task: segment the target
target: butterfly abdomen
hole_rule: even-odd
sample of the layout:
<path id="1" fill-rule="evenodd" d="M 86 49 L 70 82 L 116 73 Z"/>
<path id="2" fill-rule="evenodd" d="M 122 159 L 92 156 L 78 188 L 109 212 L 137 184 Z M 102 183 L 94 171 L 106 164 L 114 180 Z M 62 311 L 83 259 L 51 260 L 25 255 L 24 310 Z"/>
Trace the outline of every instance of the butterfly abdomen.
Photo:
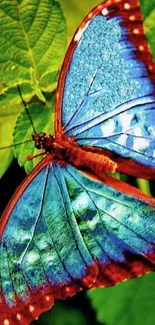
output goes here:
<path id="1" fill-rule="evenodd" d="M 54 151 L 59 160 L 64 160 L 64 162 L 72 164 L 74 167 L 87 169 L 92 171 L 96 174 L 98 174 L 98 172 L 110 173 L 114 173 L 116 171 L 117 165 L 116 163 L 106 156 L 103 155 L 103 153 L 98 153 L 90 151 L 89 152 L 89 148 L 80 146 L 77 145 L 73 138 L 69 138 L 68 136 L 67 140 L 63 135 L 62 137 L 55 139 Z"/>
<path id="2" fill-rule="evenodd" d="M 73 166 L 78 167 L 82 167 L 87 168 L 94 172 L 107 172 L 114 173 L 117 167 L 117 164 L 107 157 L 103 155 L 96 153 L 94 153 L 87 151 L 86 150 L 75 145 L 72 145 L 68 150 L 68 162 L 70 162 Z"/>
<path id="3" fill-rule="evenodd" d="M 88 147 L 81 147 L 76 144 L 73 138 L 69 138 L 62 137 L 54 139 L 52 136 L 40 133 L 42 134 L 36 135 L 32 135 L 34 140 L 37 148 L 44 148 L 48 154 L 48 151 L 52 153 L 54 159 L 63 165 L 70 162 L 73 166 L 78 167 L 89 169 L 95 173 L 102 172 L 112 173 L 116 171 L 117 165 L 116 163 L 102 153 L 98 153 L 90 151 Z"/>

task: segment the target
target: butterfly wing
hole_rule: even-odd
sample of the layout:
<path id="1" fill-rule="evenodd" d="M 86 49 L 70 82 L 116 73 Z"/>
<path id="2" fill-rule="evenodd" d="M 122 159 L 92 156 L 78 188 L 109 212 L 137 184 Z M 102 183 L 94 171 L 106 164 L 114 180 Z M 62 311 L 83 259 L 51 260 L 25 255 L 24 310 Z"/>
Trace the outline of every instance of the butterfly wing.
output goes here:
<path id="1" fill-rule="evenodd" d="M 84 287 L 108 286 L 129 278 L 154 270 L 155 258 L 155 211 L 153 207 L 155 203 L 152 199 L 152 206 L 144 201 L 150 200 L 147 196 L 142 200 L 126 195 L 113 189 L 99 181 L 91 178 L 79 171 L 68 165 L 62 168 L 57 164 L 49 163 L 49 157 L 43 160 L 28 176 L 15 194 L 3 215 L 1 222 L 0 245 L 0 305 L 1 309 L 0 324 L 28 324 L 53 305 L 55 299 L 63 299 L 74 294 Z"/>
<path id="2" fill-rule="evenodd" d="M 51 307 L 55 298 L 65 298 L 74 294 L 84 286 L 88 287 L 92 285 L 96 279 L 98 270 L 87 248 L 81 235 L 70 205 L 69 195 L 66 197 L 65 187 L 63 174 L 58 166 L 48 165 L 45 158 L 39 165 L 27 178 L 15 194 L 3 215 L 1 222 L 0 247 L 0 305 L 1 309 L 0 320 L 0 324 L 9 322 L 9 325 L 18 324 L 28 324 L 44 311 Z"/>
<path id="3" fill-rule="evenodd" d="M 83 174 L 70 166 L 60 168 L 59 164 L 49 163 L 49 155 L 33 171 L 26 179 L 13 197 L 5 211 L 1 221 L 0 240 L 0 305 L 1 309 L 0 320 L 2 325 L 28 324 L 53 305 L 54 299 L 62 299 L 72 295 L 84 287 L 107 286 L 132 277 L 154 270 L 155 258 L 155 219 L 154 200 L 137 193 L 137 198 L 119 191 L 117 181 L 113 181 L 113 188 L 110 179 L 105 177 L 105 184 Z M 130 129 L 133 141 L 126 141 L 123 149 L 118 148 L 120 144 L 119 139 L 115 139 L 113 147 L 106 144 L 104 148 L 134 159 L 138 163 L 142 163 L 152 169 L 154 165 L 152 150 L 153 140 L 153 120 L 150 116 L 154 106 L 154 74 L 148 70 L 148 64 L 153 67 L 146 41 L 140 37 L 139 42 L 134 40 L 129 26 L 125 26 L 125 13 L 117 10 L 126 4 L 122 0 L 120 5 L 110 6 L 106 3 L 96 8 L 85 20 L 83 24 L 85 31 L 79 29 L 76 34 L 66 58 L 67 66 L 62 70 L 57 95 L 58 99 L 56 113 L 56 137 L 63 132 L 69 136 L 74 136 L 79 144 L 91 145 L 102 148 L 103 140 L 107 137 L 106 130 L 111 126 L 112 132 L 111 136 L 115 137 L 121 130 L 125 135 L 126 129 L 123 124 L 127 113 L 131 113 L 130 122 L 125 124 Z M 137 2 L 129 0 L 127 4 L 133 7 L 136 20 L 132 25 L 138 27 L 141 36 L 141 28 L 137 20 L 141 22 L 141 16 L 137 7 Z M 101 54 L 100 47 L 101 39 L 109 50 L 100 55 L 94 56 L 93 51 Z M 135 147 L 135 138 L 147 140 L 146 146 Z M 137 50 L 138 45 L 143 46 L 145 51 Z M 103 79 L 103 69 L 109 78 Z M 62 105 L 62 119 L 58 121 L 61 114 L 60 106 Z M 90 125 L 90 118 L 97 123 Z M 84 42 L 85 38 L 89 40 L 89 46 Z M 102 69 L 102 58 L 106 63 Z M 124 64 L 119 70 L 119 62 Z M 116 82 L 111 86 L 115 75 Z M 102 33 L 104 19 L 104 38 Z M 101 130 L 103 124 L 103 132 L 100 140 Z M 129 7 L 126 15 L 129 19 Z M 104 100 L 104 106 L 98 104 Z M 87 54 L 87 47 L 92 52 Z M 101 65 L 94 65 L 98 60 Z M 116 51 L 120 49 L 121 57 Z M 105 96 L 97 96 L 103 92 Z M 115 88 L 112 94 L 111 87 Z M 109 66 L 109 53 L 111 62 Z M 107 22 L 109 27 L 107 34 Z M 99 29 L 100 35 L 96 34 Z M 101 115 L 105 117 L 100 120 Z M 90 133 L 92 137 L 90 143 Z"/>
<path id="4" fill-rule="evenodd" d="M 154 131 L 155 117 L 155 66 L 145 38 L 142 23 L 142 16 L 140 12 L 138 1 L 128 0 L 130 1 L 121 0 L 123 1 L 105 1 L 88 14 L 76 32 L 66 55 L 60 77 L 57 95 L 56 114 L 56 136 L 62 133 L 74 137 L 77 143 L 81 145 L 103 148 L 114 153 L 112 158 L 116 159 L 116 154 L 126 159 L 125 163 L 118 159 L 118 170 L 138 176 L 149 178 L 149 175 L 155 178 L 155 135 Z M 141 165 L 146 166 L 145 170 Z"/>

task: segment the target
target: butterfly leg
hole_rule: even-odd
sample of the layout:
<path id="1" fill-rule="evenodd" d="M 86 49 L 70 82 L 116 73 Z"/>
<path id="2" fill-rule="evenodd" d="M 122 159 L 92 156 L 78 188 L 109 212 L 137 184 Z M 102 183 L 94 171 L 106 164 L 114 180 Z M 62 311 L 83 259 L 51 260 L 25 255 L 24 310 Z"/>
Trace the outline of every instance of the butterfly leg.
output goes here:
<path id="1" fill-rule="evenodd" d="M 37 154 L 33 156 L 27 156 L 26 159 L 28 161 L 32 160 L 37 157 L 44 155 L 46 155 L 46 154 L 45 150 L 44 152 Z"/>

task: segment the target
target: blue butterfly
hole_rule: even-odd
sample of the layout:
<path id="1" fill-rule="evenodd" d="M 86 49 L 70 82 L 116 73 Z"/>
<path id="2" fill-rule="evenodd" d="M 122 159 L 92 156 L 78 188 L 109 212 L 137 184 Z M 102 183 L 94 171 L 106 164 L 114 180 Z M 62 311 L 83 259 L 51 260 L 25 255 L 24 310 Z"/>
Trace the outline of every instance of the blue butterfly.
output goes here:
<path id="1" fill-rule="evenodd" d="M 154 131 L 155 119 L 155 67 L 144 34 L 141 22 L 142 18 L 137 0 L 116 0 L 101 3 L 88 14 L 77 30 L 67 52 L 60 75 L 57 91 L 57 97 L 55 113 L 55 137 L 42 133 L 33 136 L 37 148 L 45 148 L 47 155 L 28 176 L 15 193 L 7 207 L 1 220 L 0 235 L 0 302 L 1 309 L 0 324 L 4 325 L 21 324 L 29 324 L 39 315 L 53 305 L 55 299 L 65 299 L 83 288 L 114 285 L 119 282 L 154 270 L 155 258 L 155 200 L 133 187 L 108 175 L 116 170 L 131 175 L 148 179 L 155 178 L 155 135 Z"/>

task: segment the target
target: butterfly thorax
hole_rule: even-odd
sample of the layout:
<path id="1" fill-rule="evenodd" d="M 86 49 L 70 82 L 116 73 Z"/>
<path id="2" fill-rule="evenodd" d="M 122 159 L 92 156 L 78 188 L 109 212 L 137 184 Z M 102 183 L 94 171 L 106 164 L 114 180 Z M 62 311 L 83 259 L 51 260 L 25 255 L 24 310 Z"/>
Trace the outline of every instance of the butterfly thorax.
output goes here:
<path id="1" fill-rule="evenodd" d="M 50 134 L 40 133 L 40 134 L 31 136 L 35 142 L 36 148 L 40 149 L 44 149 L 46 153 L 51 155 L 51 159 L 58 162 L 62 165 L 70 164 L 77 168 L 82 168 L 93 171 L 96 175 L 100 172 L 107 172 L 114 173 L 117 167 L 117 164 L 107 157 L 101 153 L 98 153 L 90 151 L 89 147 L 84 147 L 77 144 L 73 137 L 66 137 L 64 134 L 58 137 L 54 137 Z"/>

